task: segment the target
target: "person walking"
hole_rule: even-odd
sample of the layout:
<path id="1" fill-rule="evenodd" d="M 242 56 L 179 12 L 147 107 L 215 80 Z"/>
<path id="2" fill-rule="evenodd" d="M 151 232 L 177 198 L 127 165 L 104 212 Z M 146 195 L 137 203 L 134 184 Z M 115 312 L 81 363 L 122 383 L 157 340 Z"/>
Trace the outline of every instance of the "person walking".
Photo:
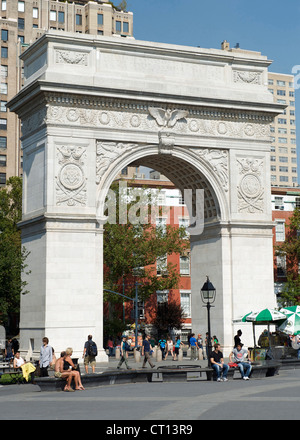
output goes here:
<path id="1" fill-rule="evenodd" d="M 162 360 L 165 360 L 165 352 L 166 344 L 166 340 L 163 336 L 158 342 L 158 344 L 160 348 L 162 355 Z"/>
<path id="2" fill-rule="evenodd" d="M 170 353 L 173 360 L 174 353 L 173 352 L 173 345 L 174 347 L 173 341 L 170 336 L 171 335 L 168 335 L 166 349 L 166 353 L 165 358 L 166 360 L 170 351 Z"/>
<path id="3" fill-rule="evenodd" d="M 179 336 L 176 337 L 175 347 L 174 356 L 173 360 L 175 361 L 178 360 L 178 357 L 181 344 L 182 345 L 184 345 L 181 341 Z"/>
<path id="4" fill-rule="evenodd" d="M 120 347 L 120 353 L 121 357 L 117 367 L 117 369 L 120 369 L 121 365 L 125 362 L 127 369 L 131 369 L 128 364 L 127 358 L 126 355 L 126 349 L 128 346 L 127 337 L 123 335 Z"/>
<path id="5" fill-rule="evenodd" d="M 203 343 L 202 335 L 200 334 L 198 334 L 197 341 L 199 352 L 201 356 L 201 354 L 202 352 L 202 356 L 203 360 L 205 360 L 205 356 L 204 352 Z M 201 352 L 200 351 L 201 349 Z"/>
<path id="6" fill-rule="evenodd" d="M 96 343 L 92 340 L 92 335 L 88 335 L 88 340 L 85 342 L 84 349 L 83 353 L 84 363 L 86 374 L 88 374 L 88 367 L 90 363 L 92 369 L 92 373 L 95 373 L 96 361 L 97 351 L 97 347 Z"/>
<path id="7" fill-rule="evenodd" d="M 43 345 L 41 346 L 40 353 L 40 360 L 39 358 L 40 371 L 41 377 L 48 377 L 48 369 L 51 364 L 53 355 L 52 347 L 49 344 L 49 340 L 46 336 L 42 339 Z"/>
<path id="8" fill-rule="evenodd" d="M 220 345 L 221 344 L 217 343 L 214 345 L 214 349 L 215 350 L 210 353 L 210 359 L 212 368 L 214 369 L 217 376 L 217 380 L 218 382 L 223 381 L 228 381 L 227 377 L 228 369 L 229 371 L 229 367 L 228 365 L 224 363 L 223 353 L 220 350 Z M 222 373 L 222 377 L 221 379 L 221 375 Z"/>
<path id="9" fill-rule="evenodd" d="M 150 356 L 151 347 L 150 340 L 150 335 L 146 335 L 144 341 L 143 340 L 142 352 L 142 356 L 144 356 L 144 360 L 143 363 L 142 368 L 146 368 L 146 363 L 149 362 L 149 363 L 152 369 L 153 368 L 156 366 L 153 364 L 152 364 Z"/>
<path id="10" fill-rule="evenodd" d="M 241 343 L 238 343 L 236 348 L 233 349 L 229 356 L 229 359 L 231 363 L 232 361 L 232 355 L 234 358 L 234 362 L 238 365 L 241 375 L 244 380 L 249 380 L 249 376 L 251 372 L 252 368 L 250 361 L 246 360 L 247 355 L 249 360 L 250 358 L 250 354 L 249 350 L 243 349 Z"/>
<path id="11" fill-rule="evenodd" d="M 198 344 L 194 333 L 192 333 L 190 338 L 191 356 L 191 360 L 197 360 L 197 354 Z"/>

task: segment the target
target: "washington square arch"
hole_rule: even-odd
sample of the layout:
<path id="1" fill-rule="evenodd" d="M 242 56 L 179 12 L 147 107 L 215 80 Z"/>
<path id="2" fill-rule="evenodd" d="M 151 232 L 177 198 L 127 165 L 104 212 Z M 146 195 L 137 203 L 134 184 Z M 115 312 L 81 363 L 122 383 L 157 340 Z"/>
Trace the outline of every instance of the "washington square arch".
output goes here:
<path id="1" fill-rule="evenodd" d="M 218 293 L 210 316 L 213 333 L 218 335 L 226 355 L 232 347 L 233 338 L 237 328 L 234 319 L 251 310 L 275 306 L 273 282 L 272 235 L 270 188 L 270 123 L 284 108 L 275 103 L 267 88 L 267 71 L 271 61 L 257 52 L 229 51 L 162 44 L 115 37 L 105 37 L 49 31 L 23 53 L 25 86 L 9 103 L 10 110 L 18 115 L 22 122 L 23 172 L 23 216 L 21 224 L 22 242 L 30 254 L 26 262 L 31 272 L 27 280 L 29 293 L 21 297 L 20 349 L 25 352 L 38 353 L 43 335 L 47 336 L 57 353 L 71 345 L 75 357 L 81 358 L 84 343 L 89 333 L 98 344 L 98 361 L 107 361 L 107 356 L 102 348 L 103 332 L 103 246 L 104 201 L 111 184 L 123 168 L 131 164 L 154 168 L 169 178 L 183 193 L 185 189 L 204 190 L 204 227 L 200 234 L 191 234 L 192 326 L 195 333 L 206 330 L 206 311 L 201 301 L 200 290 L 208 274 Z M 245 327 L 243 343 L 252 345 L 251 327 Z"/>

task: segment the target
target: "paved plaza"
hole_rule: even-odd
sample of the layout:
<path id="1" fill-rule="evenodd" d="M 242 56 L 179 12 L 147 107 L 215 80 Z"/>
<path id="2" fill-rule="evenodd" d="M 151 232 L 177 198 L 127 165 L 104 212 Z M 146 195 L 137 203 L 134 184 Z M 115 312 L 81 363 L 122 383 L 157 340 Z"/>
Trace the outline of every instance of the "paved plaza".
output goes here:
<path id="1" fill-rule="evenodd" d="M 245 381 L 236 379 L 221 383 L 204 381 L 198 382 L 139 383 L 116 385 L 102 386 L 72 393 L 58 392 L 42 392 L 37 385 L 10 385 L 0 387 L 0 420 L 102 420 L 105 426 L 109 427 L 113 425 L 115 421 L 132 421 L 132 425 L 137 426 L 138 422 L 153 421 L 167 423 L 186 422 L 193 421 L 197 427 L 197 421 L 208 420 L 300 420 L 299 408 L 300 398 L 300 369 L 293 369 L 287 370 L 281 369 L 277 376 Z M 117 361 L 113 360 L 108 366 L 101 365 L 96 367 L 98 374 L 107 369 L 115 367 Z M 142 366 L 131 361 L 132 367 Z M 190 360 L 184 360 L 183 364 L 191 364 Z M 207 361 L 199 361 L 205 365 Z"/>

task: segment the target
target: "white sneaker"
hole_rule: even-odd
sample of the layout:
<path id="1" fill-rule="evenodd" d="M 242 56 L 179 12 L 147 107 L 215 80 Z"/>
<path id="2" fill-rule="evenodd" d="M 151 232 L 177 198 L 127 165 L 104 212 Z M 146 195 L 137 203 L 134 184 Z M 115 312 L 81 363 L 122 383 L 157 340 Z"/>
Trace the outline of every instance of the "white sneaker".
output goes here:
<path id="1" fill-rule="evenodd" d="M 242 378 L 245 380 L 249 380 L 249 377 L 245 376 Z"/>
<path id="2" fill-rule="evenodd" d="M 221 378 L 217 378 L 217 382 L 221 382 Z"/>
<path id="3" fill-rule="evenodd" d="M 225 382 L 229 380 L 226 378 L 221 379 Z"/>

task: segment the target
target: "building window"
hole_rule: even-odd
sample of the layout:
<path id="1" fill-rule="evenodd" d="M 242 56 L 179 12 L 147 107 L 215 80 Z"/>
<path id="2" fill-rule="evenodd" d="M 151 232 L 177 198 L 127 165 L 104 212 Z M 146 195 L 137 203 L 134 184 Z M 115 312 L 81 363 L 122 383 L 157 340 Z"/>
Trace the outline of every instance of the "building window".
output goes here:
<path id="1" fill-rule="evenodd" d="M 7 148 L 7 138 L 3 136 L 0 136 L 0 148 L 5 149 Z"/>
<path id="2" fill-rule="evenodd" d="M 1 58 L 8 58 L 8 48 L 6 47 L 1 47 Z"/>
<path id="3" fill-rule="evenodd" d="M 180 256 L 180 275 L 190 275 L 190 260 L 189 256 Z"/>
<path id="4" fill-rule="evenodd" d="M 163 234 L 167 233 L 166 232 L 167 220 L 167 218 L 158 217 L 157 219 L 156 217 L 156 228 L 160 228 Z"/>
<path id="5" fill-rule="evenodd" d="M 116 21 L 116 32 L 121 32 L 121 21 Z"/>
<path id="6" fill-rule="evenodd" d="M 289 97 L 294 97 L 295 95 L 294 91 L 290 91 L 289 93 Z"/>
<path id="7" fill-rule="evenodd" d="M 279 80 L 277 80 L 277 85 L 280 86 L 285 86 L 285 81 Z"/>
<path id="8" fill-rule="evenodd" d="M 6 83 L 0 83 L 0 93 L 3 94 L 7 95 L 8 89 L 8 84 Z"/>
<path id="9" fill-rule="evenodd" d="M 1 32 L 1 40 L 4 41 L 8 41 L 8 30 L 6 29 L 2 29 Z"/>
<path id="10" fill-rule="evenodd" d="M 280 219 L 276 220 L 275 230 L 276 242 L 283 242 L 285 239 L 285 222 L 282 220 L 278 220 Z"/>
<path id="11" fill-rule="evenodd" d="M 277 276 L 280 277 L 285 277 L 286 275 L 286 257 L 285 255 L 283 256 L 277 256 Z"/>
<path id="12" fill-rule="evenodd" d="M 50 10 L 50 21 L 56 21 L 57 19 L 57 14 L 55 10 Z"/>
<path id="13" fill-rule="evenodd" d="M 25 12 L 25 2 L 23 1 L 18 1 L 18 12 Z"/>
<path id="14" fill-rule="evenodd" d="M 0 130 L 7 130 L 7 120 L 5 119 L 0 119 Z"/>
<path id="15" fill-rule="evenodd" d="M 6 167 L 7 162 L 6 161 L 6 155 L 0 155 L 0 167 Z"/>
<path id="16" fill-rule="evenodd" d="M 76 14 L 76 25 L 82 26 L 80 25 L 82 25 L 82 15 L 80 14 Z"/>
<path id="17" fill-rule="evenodd" d="M 2 5 L 1 9 L 2 11 L 6 11 L 7 7 L 7 1 L 6 0 L 2 0 Z"/>
<path id="18" fill-rule="evenodd" d="M 290 121 L 290 125 L 296 125 L 296 121 L 292 119 Z"/>
<path id="19" fill-rule="evenodd" d="M 160 304 L 167 303 L 168 301 L 168 290 L 164 290 L 166 291 L 158 291 L 156 292 L 157 296 L 157 303 Z"/>
<path id="20" fill-rule="evenodd" d="M 286 94 L 285 90 L 277 90 L 277 95 L 283 96 L 287 95 Z"/>
<path id="21" fill-rule="evenodd" d="M 288 157 L 283 156 L 279 156 L 279 162 L 284 163 L 288 162 Z"/>
<path id="22" fill-rule="evenodd" d="M 189 292 L 182 292 L 181 290 L 180 295 L 181 303 L 181 307 L 183 310 L 184 314 L 186 318 L 191 317 L 191 293 Z"/>
<path id="23" fill-rule="evenodd" d="M 6 184 L 6 173 L 0 173 L 0 187 L 4 187 Z"/>
<path id="24" fill-rule="evenodd" d="M 0 110 L 2 112 L 7 112 L 7 107 L 6 109 L 7 101 L 2 101 L 1 99 Z"/>
<path id="25" fill-rule="evenodd" d="M 278 123 L 281 124 L 287 124 L 287 123 L 286 119 L 280 118 L 278 118 Z"/>
<path id="26" fill-rule="evenodd" d="M 287 142 L 287 138 L 279 137 L 278 140 L 279 143 L 283 143 L 286 144 Z"/>
<path id="27" fill-rule="evenodd" d="M 33 8 L 33 18 L 37 18 L 36 19 L 38 18 L 38 8 L 34 7 Z"/>
<path id="28" fill-rule="evenodd" d="M 273 85 L 273 79 L 268 79 L 268 85 Z"/>
<path id="29" fill-rule="evenodd" d="M 18 18 L 18 29 L 20 30 L 24 30 L 25 26 L 25 22 L 24 18 Z"/>
<path id="30" fill-rule="evenodd" d="M 288 180 L 288 176 L 280 176 L 280 182 L 288 182 L 289 178 Z"/>
<path id="31" fill-rule="evenodd" d="M 160 257 L 157 258 L 157 265 L 156 263 L 157 269 L 157 275 L 167 275 L 168 272 L 167 267 L 167 255 Z"/>
<path id="32" fill-rule="evenodd" d="M 65 13 L 63 11 L 59 11 L 58 14 L 58 23 L 64 23 L 65 19 Z"/>
<path id="33" fill-rule="evenodd" d="M 0 75 L 1 79 L 7 78 L 8 74 L 8 66 L 4 65 L 1 65 L 0 68 Z"/>
<path id="34" fill-rule="evenodd" d="M 283 134 L 287 134 L 287 129 L 285 128 L 278 128 L 278 133 Z"/>
<path id="35" fill-rule="evenodd" d="M 127 22 L 123 22 L 123 32 L 125 33 L 129 33 L 129 23 Z"/>
<path id="36" fill-rule="evenodd" d="M 288 172 L 288 167 L 282 166 L 279 167 L 279 172 Z"/>
<path id="37" fill-rule="evenodd" d="M 103 24 L 103 14 L 98 14 L 97 17 L 97 22 L 98 26 L 102 26 Z"/>

